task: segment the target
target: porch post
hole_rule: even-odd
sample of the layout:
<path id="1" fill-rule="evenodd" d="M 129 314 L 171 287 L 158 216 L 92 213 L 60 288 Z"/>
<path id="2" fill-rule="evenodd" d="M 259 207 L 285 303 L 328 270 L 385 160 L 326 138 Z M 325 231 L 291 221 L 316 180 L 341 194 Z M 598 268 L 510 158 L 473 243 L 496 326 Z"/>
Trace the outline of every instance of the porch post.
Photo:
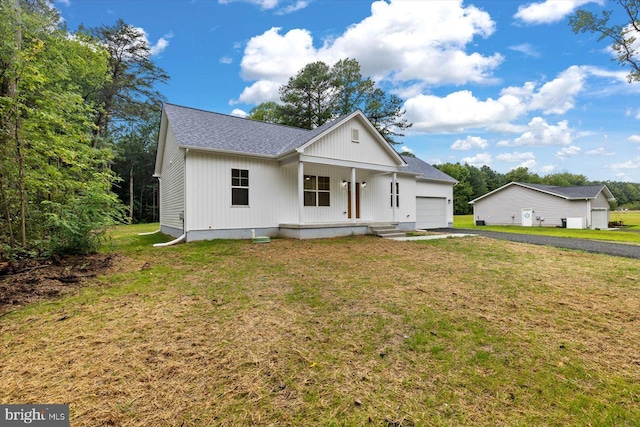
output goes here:
<path id="1" fill-rule="evenodd" d="M 350 202 L 352 207 L 351 212 L 352 222 L 355 223 L 357 218 L 356 211 L 357 213 L 356 206 L 356 170 L 355 168 L 351 168 L 351 198 Z"/>
<path id="2" fill-rule="evenodd" d="M 393 173 L 392 182 L 392 193 L 391 191 L 392 199 L 391 203 L 392 205 L 392 218 L 393 222 L 397 222 L 397 192 L 396 194 L 397 186 L 397 173 L 395 172 Z"/>
<path id="3" fill-rule="evenodd" d="M 298 220 L 299 224 L 304 224 L 304 165 L 301 160 L 298 165 L 298 181 L 297 185 L 299 218 Z"/>

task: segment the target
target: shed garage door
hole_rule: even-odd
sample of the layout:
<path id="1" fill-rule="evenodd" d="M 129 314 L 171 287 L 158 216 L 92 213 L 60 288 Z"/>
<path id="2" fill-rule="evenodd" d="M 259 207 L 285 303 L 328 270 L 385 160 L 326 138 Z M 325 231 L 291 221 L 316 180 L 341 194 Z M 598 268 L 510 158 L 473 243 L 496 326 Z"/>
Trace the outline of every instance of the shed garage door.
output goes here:
<path id="1" fill-rule="evenodd" d="M 608 211 L 605 209 L 592 209 L 592 229 L 608 229 Z"/>
<path id="2" fill-rule="evenodd" d="M 417 197 L 416 200 L 416 229 L 430 229 L 447 227 L 446 210 L 446 198 L 441 198 Z"/>

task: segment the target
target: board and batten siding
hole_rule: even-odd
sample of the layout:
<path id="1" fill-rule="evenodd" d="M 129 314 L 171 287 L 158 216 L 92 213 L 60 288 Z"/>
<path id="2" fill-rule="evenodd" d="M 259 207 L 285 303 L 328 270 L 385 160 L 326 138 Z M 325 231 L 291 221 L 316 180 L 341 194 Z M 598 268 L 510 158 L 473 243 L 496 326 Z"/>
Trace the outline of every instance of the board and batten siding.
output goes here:
<path id="1" fill-rule="evenodd" d="M 338 127 L 331 132 L 309 146 L 304 151 L 305 155 L 323 158 L 353 161 L 355 166 L 359 162 L 394 167 L 398 166 L 397 160 L 392 157 L 392 155 L 381 146 L 379 141 L 371 134 L 367 126 L 363 125 L 358 119 L 354 118 Z M 352 142 L 352 130 L 358 130 L 359 142 Z"/>
<path id="2" fill-rule="evenodd" d="M 160 178 L 160 225 L 171 228 L 162 231 L 168 234 L 178 237 L 176 231 L 180 229 L 180 235 L 183 230 L 183 223 L 181 215 L 185 208 L 185 196 L 184 177 L 185 173 L 184 152 L 178 146 L 175 135 L 170 125 L 168 123 L 165 138 L 165 145 L 162 163 L 162 168 Z"/>
<path id="3" fill-rule="evenodd" d="M 186 209 L 188 221 L 187 226 L 189 230 L 244 229 L 278 227 L 281 222 L 297 221 L 298 211 L 296 186 L 291 184 L 296 182 L 297 172 L 296 167 L 280 167 L 275 160 L 216 155 L 204 152 L 190 151 L 187 156 L 187 171 L 186 175 L 187 193 Z M 245 169 L 249 171 L 249 206 L 232 206 L 231 193 L 231 169 Z"/>
<path id="4" fill-rule="evenodd" d="M 590 218 L 590 212 L 587 212 L 587 202 L 583 200 L 569 200 L 538 191 L 516 185 L 512 185 L 474 203 L 473 207 L 475 220 L 484 220 L 487 225 L 522 225 L 522 209 L 533 209 L 534 213 L 533 225 L 536 226 L 540 223 L 534 218 L 539 217 L 544 218 L 543 226 L 560 226 L 563 218 L 573 217 Z"/>

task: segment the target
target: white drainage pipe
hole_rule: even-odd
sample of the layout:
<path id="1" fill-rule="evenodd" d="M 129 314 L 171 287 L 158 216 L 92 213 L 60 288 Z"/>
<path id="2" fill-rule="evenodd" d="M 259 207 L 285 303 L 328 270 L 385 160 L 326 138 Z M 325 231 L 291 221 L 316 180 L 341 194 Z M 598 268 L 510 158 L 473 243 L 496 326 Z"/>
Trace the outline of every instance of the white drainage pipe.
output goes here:
<path id="1" fill-rule="evenodd" d="M 164 247 L 173 245 L 178 243 L 184 240 L 186 236 L 186 234 L 184 234 L 179 237 L 171 241 L 163 243 L 157 243 L 152 246 L 156 247 Z"/>
<path id="2" fill-rule="evenodd" d="M 160 232 L 161 230 L 162 229 L 158 229 L 158 230 L 150 232 L 138 233 L 138 236 L 143 236 L 155 234 Z"/>

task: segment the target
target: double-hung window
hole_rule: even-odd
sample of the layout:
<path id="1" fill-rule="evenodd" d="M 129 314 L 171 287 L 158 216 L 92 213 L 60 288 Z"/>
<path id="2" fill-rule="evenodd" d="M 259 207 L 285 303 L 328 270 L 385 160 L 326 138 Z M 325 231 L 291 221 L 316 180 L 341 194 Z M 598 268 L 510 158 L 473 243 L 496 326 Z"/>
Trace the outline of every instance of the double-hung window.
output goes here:
<path id="1" fill-rule="evenodd" d="M 396 181 L 395 202 L 395 207 L 399 209 L 399 202 L 400 198 L 399 191 L 399 182 Z M 391 182 L 390 191 L 390 197 L 391 207 L 394 207 L 394 195 L 393 186 L 394 184 L 395 183 Z"/>
<path id="2" fill-rule="evenodd" d="M 330 178 L 326 177 L 309 175 L 304 175 L 304 206 L 330 206 Z"/>
<path id="3" fill-rule="evenodd" d="M 249 206 L 249 171 L 245 169 L 231 169 L 231 186 L 232 200 L 231 202 L 233 206 Z"/>

